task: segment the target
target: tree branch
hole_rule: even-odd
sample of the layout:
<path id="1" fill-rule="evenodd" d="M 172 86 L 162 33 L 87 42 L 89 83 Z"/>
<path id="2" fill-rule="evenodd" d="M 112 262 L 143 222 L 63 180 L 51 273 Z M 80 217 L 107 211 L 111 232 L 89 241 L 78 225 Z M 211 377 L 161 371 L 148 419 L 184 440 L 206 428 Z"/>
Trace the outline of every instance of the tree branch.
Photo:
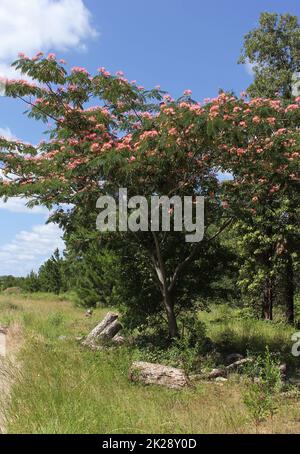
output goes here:
<path id="1" fill-rule="evenodd" d="M 174 273 L 168 289 L 170 293 L 174 288 L 177 282 L 179 277 L 185 269 L 193 260 L 200 249 L 202 244 L 201 242 L 198 242 L 192 249 L 191 253 L 177 266 Z M 217 233 L 207 240 L 206 239 L 206 243 L 211 241 L 215 239 L 217 237 L 232 223 L 233 219 L 234 218 L 231 218 L 225 222 L 221 227 Z"/>

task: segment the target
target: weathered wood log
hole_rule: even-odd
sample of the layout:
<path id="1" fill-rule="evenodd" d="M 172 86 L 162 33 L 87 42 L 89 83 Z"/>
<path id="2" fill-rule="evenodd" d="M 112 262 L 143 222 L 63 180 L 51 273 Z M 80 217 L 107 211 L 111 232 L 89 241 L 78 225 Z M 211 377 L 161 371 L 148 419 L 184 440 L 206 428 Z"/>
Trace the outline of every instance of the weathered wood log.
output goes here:
<path id="1" fill-rule="evenodd" d="M 218 369 L 213 369 L 212 371 L 207 374 L 204 375 L 203 378 L 210 380 L 220 377 L 226 377 L 227 373 L 226 369 L 216 368 Z"/>
<path id="2" fill-rule="evenodd" d="M 117 345 L 123 345 L 125 343 L 125 339 L 122 335 L 118 334 L 117 334 L 112 338 L 112 342 Z"/>
<path id="3" fill-rule="evenodd" d="M 240 360 L 244 359 L 244 356 L 239 353 L 230 353 L 232 354 L 228 354 L 225 359 L 225 365 L 230 365 L 235 362 Z"/>
<path id="4" fill-rule="evenodd" d="M 141 382 L 145 384 L 153 384 L 165 386 L 172 389 L 181 389 L 189 384 L 188 378 L 183 370 L 181 369 L 170 367 L 159 364 L 150 363 L 146 362 L 134 362 L 131 366 L 129 373 L 129 379 L 134 382 Z"/>
<path id="5" fill-rule="evenodd" d="M 91 331 L 83 342 L 84 345 L 92 345 L 98 342 L 99 340 L 100 334 L 104 332 L 107 328 L 110 325 L 118 319 L 118 314 L 110 312 L 108 312 L 104 319 Z M 120 330 L 116 331 L 114 335 L 119 331 Z"/>
<path id="6" fill-rule="evenodd" d="M 245 358 L 234 362 L 231 364 L 225 367 L 228 372 L 231 372 L 235 370 L 239 369 L 239 367 L 243 366 L 248 363 L 253 362 L 253 358 Z"/>
<path id="7" fill-rule="evenodd" d="M 102 331 L 99 335 L 98 338 L 100 341 L 103 340 L 112 340 L 115 335 L 122 329 L 122 325 L 117 319 L 111 323 L 104 329 Z"/>
<path id="8" fill-rule="evenodd" d="M 238 369 L 248 363 L 253 361 L 253 359 L 251 358 L 245 358 L 234 362 L 223 368 L 220 368 L 214 369 L 209 373 L 204 375 L 204 378 L 211 380 L 220 377 L 226 377 L 228 373 L 230 373 Z"/>

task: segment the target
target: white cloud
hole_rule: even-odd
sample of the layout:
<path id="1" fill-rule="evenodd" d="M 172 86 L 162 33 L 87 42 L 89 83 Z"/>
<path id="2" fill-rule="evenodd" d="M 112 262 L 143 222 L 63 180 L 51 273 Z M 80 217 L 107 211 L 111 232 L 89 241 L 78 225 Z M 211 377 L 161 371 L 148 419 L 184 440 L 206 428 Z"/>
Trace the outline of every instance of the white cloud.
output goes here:
<path id="1" fill-rule="evenodd" d="M 44 225 L 36 225 L 29 231 L 22 231 L 18 233 L 12 241 L 0 247 L 0 275 L 12 274 L 17 276 L 26 275 L 32 270 L 37 270 L 46 259 L 50 257 L 53 252 L 56 248 L 63 250 L 64 248 L 64 243 L 61 237 L 62 233 L 58 226 L 51 224 Z"/>
<path id="2" fill-rule="evenodd" d="M 246 72 L 251 76 L 255 75 L 254 74 L 254 67 L 255 65 L 248 60 L 247 60 L 244 66 L 245 66 Z"/>
<path id="3" fill-rule="evenodd" d="M 0 76 L 15 77 L 14 70 L 8 66 L 17 56 L 17 52 L 21 51 L 30 55 L 41 50 L 46 52 L 49 50 L 65 51 L 72 48 L 81 49 L 85 47 L 83 41 L 88 38 L 96 36 L 97 34 L 91 23 L 91 15 L 89 11 L 85 6 L 82 0 L 0 0 Z"/>
<path id="4" fill-rule="evenodd" d="M 3 128 L 0 127 L 0 137 L 3 137 L 9 140 L 12 139 L 14 139 L 14 136 L 10 129 L 10 128 L 7 127 Z"/>
<path id="5" fill-rule="evenodd" d="M 34 214 L 42 214 L 46 216 L 50 215 L 48 209 L 42 206 L 36 206 L 32 208 L 28 208 L 26 205 L 29 199 L 17 197 L 11 197 L 5 202 L 4 200 L 0 198 L 0 210 L 6 210 L 13 213 Z"/>

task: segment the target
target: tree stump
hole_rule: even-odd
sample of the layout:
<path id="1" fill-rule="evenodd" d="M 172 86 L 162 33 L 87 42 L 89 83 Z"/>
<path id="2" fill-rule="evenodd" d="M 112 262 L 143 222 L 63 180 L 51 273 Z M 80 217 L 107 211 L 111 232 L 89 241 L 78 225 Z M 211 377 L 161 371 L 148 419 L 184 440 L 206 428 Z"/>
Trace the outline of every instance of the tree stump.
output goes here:
<path id="1" fill-rule="evenodd" d="M 181 389 L 187 386 L 189 383 L 188 379 L 185 373 L 182 369 L 175 368 L 153 363 L 143 362 L 134 362 L 131 366 L 129 373 L 129 379 L 134 382 L 141 382 L 145 384 L 153 384 L 165 386 L 172 389 Z"/>
<path id="2" fill-rule="evenodd" d="M 118 314 L 109 312 L 101 322 L 91 331 L 83 342 L 83 345 L 92 346 L 96 345 L 102 340 L 107 340 L 111 339 L 119 332 L 122 327 L 121 323 L 118 320 Z"/>
<path id="3" fill-rule="evenodd" d="M 102 331 L 98 336 L 99 340 L 110 340 L 122 329 L 122 325 L 117 319 L 111 323 L 107 326 Z"/>

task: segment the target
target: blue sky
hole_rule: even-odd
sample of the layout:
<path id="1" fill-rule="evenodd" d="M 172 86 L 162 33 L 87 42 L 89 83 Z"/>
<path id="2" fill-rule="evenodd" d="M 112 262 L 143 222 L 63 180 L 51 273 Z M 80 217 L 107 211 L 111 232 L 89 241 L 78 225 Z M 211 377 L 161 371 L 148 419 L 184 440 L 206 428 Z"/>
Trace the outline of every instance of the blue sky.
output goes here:
<path id="1" fill-rule="evenodd" d="M 9 64 L 21 50 L 31 55 L 40 50 L 47 52 L 53 51 L 59 56 L 65 58 L 70 66 L 85 66 L 94 73 L 100 65 L 111 71 L 123 70 L 129 79 L 134 79 L 147 88 L 159 84 L 174 96 L 180 96 L 185 88 L 193 90 L 193 97 L 200 100 L 215 95 L 219 88 L 232 89 L 238 94 L 251 83 L 251 71 L 237 62 L 245 33 L 256 26 L 260 12 L 265 11 L 300 15 L 300 0 L 249 0 L 245 2 L 238 0 L 154 0 L 142 2 L 138 0 L 82 0 L 0 0 L 0 74 L 12 76 Z M 21 200 L 12 200 L 6 205 L 0 201 L 0 275 L 7 274 L 23 275 L 38 267 L 57 245 L 62 247 L 59 230 L 54 226 L 43 226 L 48 215 L 45 209 L 30 211 Z M 29 120 L 22 113 L 26 108 L 17 101 L 0 97 L 0 135 L 10 135 L 34 143 L 40 140 L 44 127 Z"/>

